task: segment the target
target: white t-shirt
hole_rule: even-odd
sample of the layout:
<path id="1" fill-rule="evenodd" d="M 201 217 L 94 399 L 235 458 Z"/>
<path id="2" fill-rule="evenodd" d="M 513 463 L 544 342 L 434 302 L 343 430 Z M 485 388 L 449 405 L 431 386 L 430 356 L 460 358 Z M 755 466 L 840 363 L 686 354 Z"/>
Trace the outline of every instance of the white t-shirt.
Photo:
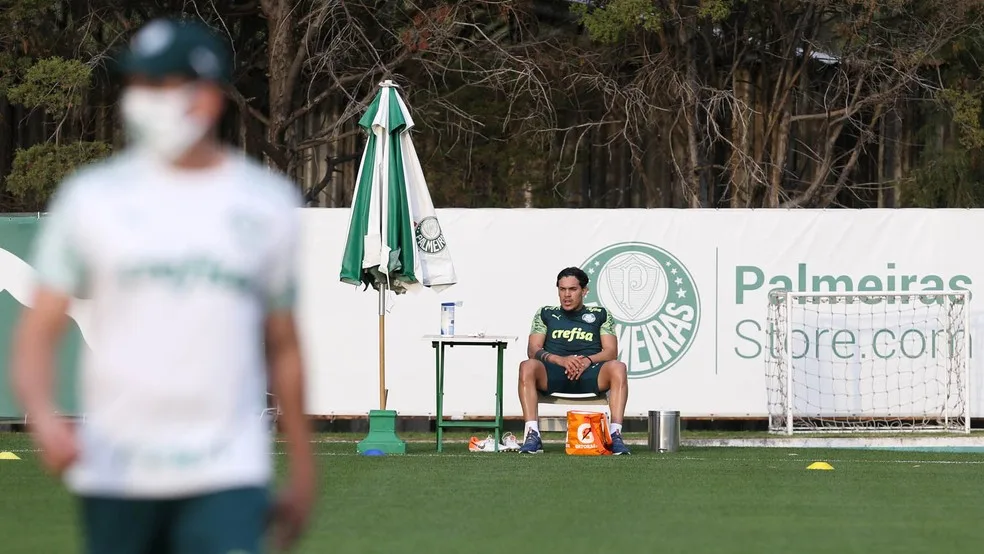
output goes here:
<path id="1" fill-rule="evenodd" d="M 59 187 L 37 242 L 33 263 L 42 284 L 90 301 L 91 341 L 81 361 L 79 404 L 85 419 L 79 430 L 82 457 L 66 474 L 66 485 L 76 493 L 159 498 L 202 493 L 223 488 L 268 484 L 272 475 L 269 431 L 261 416 L 266 404 L 266 366 L 262 333 L 265 316 L 273 310 L 291 309 L 295 294 L 295 257 L 298 244 L 300 195 L 285 178 L 231 151 L 222 165 L 208 170 L 178 170 L 129 151 L 79 171 Z"/>

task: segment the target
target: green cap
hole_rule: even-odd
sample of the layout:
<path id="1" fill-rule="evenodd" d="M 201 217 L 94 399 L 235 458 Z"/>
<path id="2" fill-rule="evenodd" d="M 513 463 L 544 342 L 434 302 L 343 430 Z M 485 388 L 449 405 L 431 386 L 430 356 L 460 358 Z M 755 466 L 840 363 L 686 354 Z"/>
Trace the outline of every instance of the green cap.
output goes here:
<path id="1" fill-rule="evenodd" d="M 227 82 L 231 79 L 232 67 L 231 55 L 224 42 L 207 25 L 195 20 L 166 18 L 152 20 L 143 26 L 133 37 L 119 60 L 119 71 L 125 75 L 139 75 L 154 79 L 172 76 L 183 76 L 198 80 Z"/>

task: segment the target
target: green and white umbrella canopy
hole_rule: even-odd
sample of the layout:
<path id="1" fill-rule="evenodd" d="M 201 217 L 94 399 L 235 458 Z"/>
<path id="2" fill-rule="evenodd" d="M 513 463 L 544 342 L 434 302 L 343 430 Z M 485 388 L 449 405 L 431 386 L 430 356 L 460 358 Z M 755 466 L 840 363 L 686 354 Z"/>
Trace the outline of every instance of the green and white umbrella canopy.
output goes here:
<path id="1" fill-rule="evenodd" d="M 359 168 L 339 280 L 348 284 L 372 286 L 379 292 L 379 384 L 380 410 L 385 410 L 387 395 L 385 384 L 385 335 L 386 289 L 399 294 L 425 287 L 440 291 L 456 283 L 456 276 L 449 249 L 436 215 L 427 185 L 409 132 L 415 124 L 393 81 L 383 81 L 377 94 L 358 124 L 368 132 L 368 139 Z"/>
<path id="2" fill-rule="evenodd" d="M 440 291 L 456 283 L 456 276 L 449 249 L 436 215 L 425 178 L 410 135 L 414 122 L 393 81 L 383 81 L 375 98 L 359 122 L 369 135 L 358 172 L 340 278 L 345 283 L 370 285 L 379 291 L 384 287 L 400 294 L 421 286 Z"/>

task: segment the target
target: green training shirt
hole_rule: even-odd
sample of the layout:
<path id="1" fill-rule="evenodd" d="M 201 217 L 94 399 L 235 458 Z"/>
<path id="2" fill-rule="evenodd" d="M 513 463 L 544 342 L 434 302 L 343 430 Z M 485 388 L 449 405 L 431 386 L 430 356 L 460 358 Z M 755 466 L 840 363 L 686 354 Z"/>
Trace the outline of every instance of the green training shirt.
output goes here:
<path id="1" fill-rule="evenodd" d="M 544 348 L 550 353 L 561 356 L 576 355 L 590 356 L 598 353 L 602 350 L 601 335 L 615 335 L 613 318 L 605 308 L 583 306 L 578 310 L 569 313 L 558 306 L 544 306 L 537 311 L 533 319 L 530 334 L 545 334 Z"/>

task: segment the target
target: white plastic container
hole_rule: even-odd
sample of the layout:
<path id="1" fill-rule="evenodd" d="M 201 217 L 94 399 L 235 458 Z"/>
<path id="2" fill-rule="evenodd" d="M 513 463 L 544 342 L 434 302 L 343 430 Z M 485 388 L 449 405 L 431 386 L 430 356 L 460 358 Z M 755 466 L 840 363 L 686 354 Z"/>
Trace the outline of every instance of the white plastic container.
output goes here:
<path id="1" fill-rule="evenodd" d="M 456 306 L 459 306 L 463 303 L 459 302 L 443 302 L 441 305 L 441 335 L 452 336 L 455 334 L 455 310 Z"/>

